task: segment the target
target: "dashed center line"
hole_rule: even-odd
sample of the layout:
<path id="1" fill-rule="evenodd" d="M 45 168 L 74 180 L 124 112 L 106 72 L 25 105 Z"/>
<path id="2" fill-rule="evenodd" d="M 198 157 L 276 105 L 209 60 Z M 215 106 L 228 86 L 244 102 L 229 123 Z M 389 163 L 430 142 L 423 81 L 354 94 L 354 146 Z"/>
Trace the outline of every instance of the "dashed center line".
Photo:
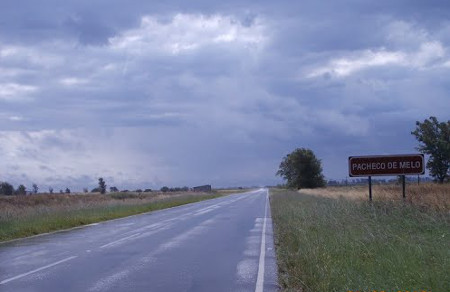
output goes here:
<path id="1" fill-rule="evenodd" d="M 222 202 L 215 204 L 200 209 L 194 210 L 197 208 L 190 208 L 191 212 L 184 214 L 184 215 L 169 219 L 141 228 L 139 229 L 153 229 L 155 230 L 162 229 L 167 226 L 172 224 L 173 220 L 174 221 L 184 220 L 186 217 L 199 215 L 204 214 L 234 203 L 241 200 L 245 199 L 249 196 L 241 196 L 241 197 L 228 201 Z M 0 281 L 0 285 L 2 285 L 10 282 L 44 270 L 69 261 L 74 259 L 79 256 L 71 256 L 66 258 L 59 261 L 55 262 L 16 276 L 9 278 Z M 99 247 L 102 249 L 142 235 L 146 233 L 139 232 L 108 243 Z M 206 226 L 201 226 L 194 230 L 193 234 L 202 230 Z M 130 226 L 136 223 L 125 223 L 120 226 Z M 263 239 L 264 241 L 265 225 L 265 218 L 264 221 Z M 99 225 L 101 223 L 94 223 L 89 225 L 91 226 Z M 84 252 L 91 253 L 92 249 L 88 249 Z M 261 253 L 263 253 L 263 243 L 261 246 Z M 185 238 L 175 238 L 179 241 Z M 190 233 L 184 236 L 192 235 Z M 264 275 L 264 266 L 262 272 Z M 258 272 L 258 281 L 260 276 Z M 260 258 L 260 266 L 261 264 L 261 256 Z M 266 209 L 267 207 L 267 200 L 266 202 Z"/>
<path id="2" fill-rule="evenodd" d="M 138 236 L 142 234 L 141 233 L 138 233 L 131 235 L 120 239 L 109 243 L 104 245 L 100 246 L 100 248 L 103 248 L 116 244 L 125 240 L 133 238 Z"/>
<path id="3" fill-rule="evenodd" d="M 39 268 L 16 276 L 8 279 L 6 279 L 0 282 L 0 285 L 5 284 L 14 280 L 16 280 L 34 273 L 44 270 L 57 265 L 71 260 L 75 258 L 77 258 L 77 256 L 72 256 L 56 262 Z"/>

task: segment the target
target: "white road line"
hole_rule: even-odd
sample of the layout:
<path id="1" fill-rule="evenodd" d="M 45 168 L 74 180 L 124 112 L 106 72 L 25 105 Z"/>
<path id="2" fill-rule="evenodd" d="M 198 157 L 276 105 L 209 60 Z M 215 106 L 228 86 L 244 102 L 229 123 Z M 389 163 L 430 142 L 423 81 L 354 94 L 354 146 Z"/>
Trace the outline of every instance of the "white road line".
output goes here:
<path id="1" fill-rule="evenodd" d="M 77 256 L 73 256 L 66 258 L 57 262 L 47 265 L 37 269 L 31 271 L 23 274 L 18 275 L 14 277 L 7 279 L 4 280 L 0 282 L 0 285 L 5 284 L 9 282 L 29 275 L 57 265 L 62 263 L 66 262 L 75 258 L 77 258 Z"/>
<path id="2" fill-rule="evenodd" d="M 268 194 L 267 192 L 266 198 L 264 219 L 262 233 L 261 246 L 260 253 L 258 271 L 257 280 L 255 290 L 255 292 L 261 292 L 263 291 L 264 283 L 264 279 L 265 259 L 265 236 L 266 230 L 267 210 L 268 198 Z"/>
<path id="3" fill-rule="evenodd" d="M 221 204 L 223 204 L 222 201 L 221 203 L 215 204 L 198 210 L 193 213 L 193 216 L 201 215 L 212 211 L 222 207 Z"/>
<path id="4" fill-rule="evenodd" d="M 163 227 L 166 222 L 165 221 L 161 221 L 163 222 L 156 223 L 149 225 L 145 226 L 139 229 L 147 230 L 145 229 L 157 229 L 161 227 Z"/>
<path id="5" fill-rule="evenodd" d="M 102 246 L 100 246 L 100 248 L 104 248 L 115 244 L 128 239 L 141 235 L 141 233 L 138 233 L 131 235 L 120 239 L 109 243 Z"/>

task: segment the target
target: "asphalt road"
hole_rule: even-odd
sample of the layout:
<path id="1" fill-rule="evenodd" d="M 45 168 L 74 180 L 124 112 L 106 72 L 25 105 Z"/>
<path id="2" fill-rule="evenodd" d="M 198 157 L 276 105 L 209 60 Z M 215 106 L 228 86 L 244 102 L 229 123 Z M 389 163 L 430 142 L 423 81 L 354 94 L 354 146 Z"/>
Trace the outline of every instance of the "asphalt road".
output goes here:
<path id="1" fill-rule="evenodd" d="M 215 199 L 145 214 L 94 224 L 81 228 L 0 244 L 0 291 L 187 291 L 274 291 L 278 290 L 276 263 L 273 242 L 272 226 L 267 189 L 232 195 Z"/>

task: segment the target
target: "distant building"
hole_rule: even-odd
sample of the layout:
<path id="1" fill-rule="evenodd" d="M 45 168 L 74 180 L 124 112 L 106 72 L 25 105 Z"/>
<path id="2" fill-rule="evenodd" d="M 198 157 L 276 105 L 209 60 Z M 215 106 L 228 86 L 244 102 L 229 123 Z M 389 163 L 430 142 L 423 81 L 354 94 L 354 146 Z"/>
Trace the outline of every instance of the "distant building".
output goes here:
<path id="1" fill-rule="evenodd" d="M 212 190 L 212 189 L 211 185 L 203 185 L 201 186 L 193 187 L 193 191 L 198 192 L 211 192 Z"/>

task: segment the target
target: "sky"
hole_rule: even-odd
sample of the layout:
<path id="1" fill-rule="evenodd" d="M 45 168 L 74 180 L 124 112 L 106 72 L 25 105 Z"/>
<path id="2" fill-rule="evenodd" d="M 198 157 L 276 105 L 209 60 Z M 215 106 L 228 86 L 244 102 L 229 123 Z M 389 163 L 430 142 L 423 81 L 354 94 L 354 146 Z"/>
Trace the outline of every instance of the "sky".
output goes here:
<path id="1" fill-rule="evenodd" d="M 441 122 L 450 119 L 450 2 L 446 0 L 247 1 L 231 1 L 64 0 L 1 0 L 0 5 L 0 180 L 27 186 L 36 183 L 42 191 L 68 187 L 74 190 L 96 187 L 98 177 L 103 177 L 108 185 L 124 189 L 211 184 L 215 187 L 274 185 L 283 182 L 275 174 L 283 157 L 297 148 L 311 148 L 322 163 L 326 179 L 344 180 L 348 174 L 348 156 L 359 155 L 416 153 L 417 142 L 411 134 L 417 122 L 435 115 Z"/>

